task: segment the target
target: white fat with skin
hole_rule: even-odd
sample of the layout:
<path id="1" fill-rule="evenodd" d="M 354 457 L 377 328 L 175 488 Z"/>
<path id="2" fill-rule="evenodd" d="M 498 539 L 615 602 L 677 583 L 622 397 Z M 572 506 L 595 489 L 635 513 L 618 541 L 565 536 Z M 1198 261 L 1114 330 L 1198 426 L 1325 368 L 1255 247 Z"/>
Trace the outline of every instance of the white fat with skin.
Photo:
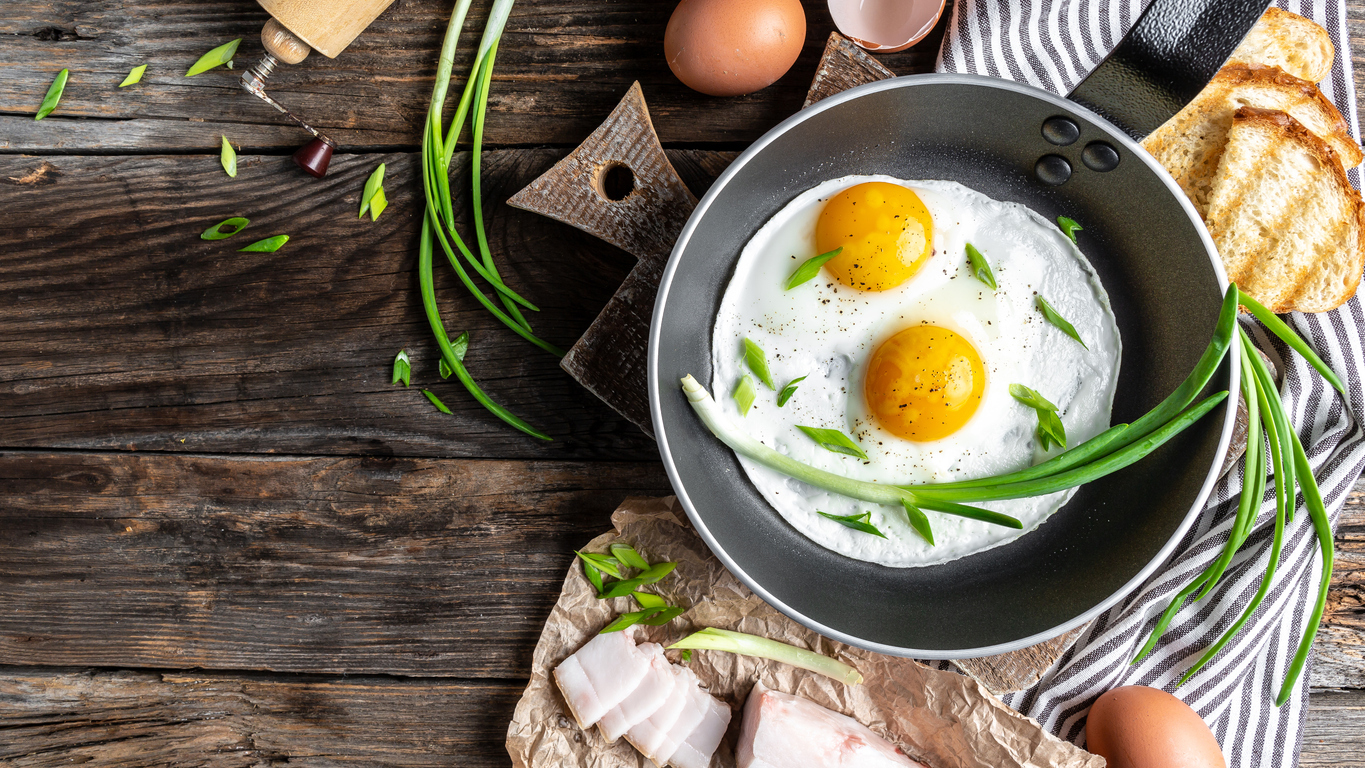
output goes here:
<path id="1" fill-rule="evenodd" d="M 859 480 L 898 484 L 975 479 L 1025 468 L 1047 457 L 1035 440 L 1036 412 L 1011 398 L 1009 384 L 1020 383 L 1037 390 L 1057 406 L 1071 447 L 1107 429 L 1119 371 L 1122 344 L 1108 298 L 1090 263 L 1056 226 L 1022 205 L 995 201 L 958 183 L 943 181 L 904 181 L 883 175 L 835 178 L 801 194 L 762 227 L 743 249 L 717 315 L 713 333 L 713 395 L 725 412 L 756 439 L 806 464 Z M 895 567 L 921 566 L 948 561 L 1008 542 L 1039 526 L 1075 492 L 978 504 L 1022 520 L 1022 531 L 929 511 L 937 546 L 931 546 L 910 528 L 903 510 L 833 495 L 741 458 L 742 465 L 763 496 L 791 525 L 822 546 L 850 557 Z M 914 443 L 892 435 L 876 424 L 863 398 L 864 373 L 876 346 L 902 329 L 925 322 L 946 327 L 966 337 L 980 354 L 987 373 L 986 391 L 975 415 L 957 432 L 936 442 Z M 869 180 L 901 184 L 915 190 L 933 217 L 933 254 L 918 274 L 899 287 L 883 292 L 863 292 L 838 284 L 825 270 L 801 287 L 783 291 L 790 273 L 816 253 L 814 231 L 824 201 L 846 188 Z M 758 396 L 744 419 L 730 394 L 747 369 L 741 347 L 746 336 L 764 349 L 777 391 L 795 377 L 806 376 L 789 402 L 779 410 L 775 393 L 754 378 Z M 797 429 L 797 425 L 838 429 L 853 438 L 870 457 L 867 462 L 827 451 Z M 1088 350 L 1046 321 L 1036 307 L 1034 294 L 1040 294 L 1081 333 Z M 968 241 L 984 253 L 999 287 L 993 292 L 973 276 L 964 254 Z M 871 520 L 888 539 L 856 531 L 819 516 L 817 510 L 838 516 L 872 512 Z"/>

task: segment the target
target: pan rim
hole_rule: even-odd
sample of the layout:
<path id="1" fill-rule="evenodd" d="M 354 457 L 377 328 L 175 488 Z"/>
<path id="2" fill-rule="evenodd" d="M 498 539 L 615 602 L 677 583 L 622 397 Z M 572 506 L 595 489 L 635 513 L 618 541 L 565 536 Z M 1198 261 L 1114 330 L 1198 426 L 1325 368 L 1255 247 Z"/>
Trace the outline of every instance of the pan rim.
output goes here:
<path id="1" fill-rule="evenodd" d="M 1221 475 L 1220 469 L 1230 446 L 1236 420 L 1235 396 L 1240 390 L 1240 345 L 1232 344 L 1225 362 L 1229 367 L 1229 399 L 1215 456 L 1197 496 L 1178 527 L 1152 559 L 1118 589 L 1090 609 L 1051 628 L 1013 641 L 980 647 L 947 650 L 908 648 L 865 640 L 818 622 L 778 599 L 741 568 L 713 536 L 685 489 L 668 443 L 668 435 L 659 400 L 659 350 L 661 323 L 671 286 L 683 252 L 714 200 L 743 167 L 773 141 L 804 121 L 847 102 L 881 91 L 926 85 L 953 84 L 995 88 L 1034 97 L 1111 129 L 1111 139 L 1121 144 L 1157 174 L 1194 224 L 1220 285 L 1228 286 L 1228 279 L 1215 246 L 1201 218 L 1173 178 L 1136 141 L 1097 113 L 1065 98 L 1039 88 L 994 77 L 966 74 L 933 73 L 898 77 L 858 86 L 825 99 L 800 111 L 775 126 L 740 154 L 712 185 L 692 213 L 677 240 L 663 271 L 651 320 L 647 357 L 647 369 L 652 425 L 665 470 L 673 490 L 697 533 L 726 568 L 765 602 L 798 623 L 826 637 L 854 646 L 887 655 L 938 660 L 982 657 L 1018 650 L 1059 636 L 1090 621 L 1141 586 L 1172 554 L 1201 512 Z"/>

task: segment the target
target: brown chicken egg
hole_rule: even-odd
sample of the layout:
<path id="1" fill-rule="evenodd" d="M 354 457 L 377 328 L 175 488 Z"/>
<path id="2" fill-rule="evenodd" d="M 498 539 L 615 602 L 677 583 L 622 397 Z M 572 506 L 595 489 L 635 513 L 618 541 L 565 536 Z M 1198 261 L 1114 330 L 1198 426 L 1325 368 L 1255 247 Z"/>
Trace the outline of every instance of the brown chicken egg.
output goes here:
<path id="1" fill-rule="evenodd" d="M 1218 743 L 1210 730 L 1197 713 L 1177 698 L 1161 690 L 1142 686 L 1125 686 L 1106 692 L 1091 706 L 1086 725 L 1087 748 L 1106 759 L 1109 768 L 1226 768 L 1226 763 Z"/>
<path id="2" fill-rule="evenodd" d="M 665 30 L 664 49 L 669 68 L 685 85 L 702 93 L 717 96 L 732 96 L 748 94 L 772 84 L 790 69 L 801 51 L 806 29 L 804 11 L 799 0 L 682 0 L 675 9 Z"/>

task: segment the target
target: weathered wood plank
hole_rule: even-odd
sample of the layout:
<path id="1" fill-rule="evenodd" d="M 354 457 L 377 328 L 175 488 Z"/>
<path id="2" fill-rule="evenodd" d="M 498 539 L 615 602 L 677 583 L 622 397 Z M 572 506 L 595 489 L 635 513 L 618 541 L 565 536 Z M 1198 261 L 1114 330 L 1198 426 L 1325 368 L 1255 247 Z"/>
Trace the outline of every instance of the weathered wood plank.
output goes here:
<path id="1" fill-rule="evenodd" d="M 232 669 L 502 678 L 527 674 L 531 649 L 558 594 L 574 549 L 610 527 L 609 513 L 628 495 L 665 495 L 668 481 L 658 464 L 462 461 L 373 458 L 252 458 L 153 454 L 0 452 L 0 636 L 0 664 Z"/>
<path id="2" fill-rule="evenodd" d="M 1360 480 L 1349 497 L 1337 529 L 1333 581 L 1323 622 L 1316 642 L 1311 674 L 1311 684 L 1326 688 L 1365 688 L 1365 480 Z"/>
<path id="3" fill-rule="evenodd" d="M 465 461 L 380 458 L 225 457 L 166 454 L 0 452 L 0 629 L 0 664 L 184 667 L 476 677 L 522 676 L 539 627 L 556 596 L 573 549 L 609 527 L 608 515 L 626 495 L 667 494 L 667 480 L 658 464 Z M 1365 636 L 1359 608 L 1334 599 L 1319 645 L 1319 657 L 1358 658 Z M 1365 548 L 1365 507 L 1357 501 L 1348 510 L 1337 545 L 1342 563 L 1357 562 Z M 1351 662 L 1340 662 L 1345 672 L 1318 661 L 1311 681 L 1320 688 L 1351 684 Z M 1360 572 L 1347 564 L 1338 573 L 1336 596 L 1360 589 Z"/>
<path id="4" fill-rule="evenodd" d="M 417 291 L 415 272 L 420 196 L 415 180 L 416 156 L 337 156 L 329 178 L 319 181 L 300 173 L 283 157 L 240 156 L 238 178 L 226 178 L 214 157 L 0 157 L 0 200 L 11 213 L 0 220 L 0 439 L 0 446 L 286 453 L 648 459 L 658 456 L 652 441 L 559 370 L 558 360 L 519 339 L 477 304 L 438 255 L 439 294 L 450 335 L 468 329 L 472 338 L 467 366 L 491 396 L 557 439 L 543 444 L 504 425 L 475 402 L 455 380 L 440 381 L 435 370 L 438 357 Z M 489 152 L 484 159 L 484 196 L 491 243 L 508 283 L 543 308 L 531 320 L 541 335 L 566 348 L 586 329 L 634 265 L 633 257 L 569 227 L 502 203 L 564 154 L 556 149 Z M 671 160 L 695 190 L 701 193 L 734 153 L 670 151 Z M 386 161 L 389 208 L 379 221 L 357 220 L 358 197 L 368 173 Z M 252 227 L 228 241 L 206 242 L 198 238 L 204 228 L 235 214 L 251 218 Z M 404 346 L 414 355 L 414 388 L 390 385 L 391 359 Z M 235 250 L 261 237 L 284 233 L 293 239 L 276 254 L 243 254 Z M 456 211 L 467 210 L 467 154 L 456 162 Z M 452 418 L 434 410 L 417 389 L 431 387 L 456 412 Z"/>
<path id="5" fill-rule="evenodd" d="M 41 768 L 78 764 L 148 768 L 163 766 L 229 768 L 268 765 L 506 766 L 505 729 L 524 682 L 414 678 L 257 675 L 0 667 L 0 761 L 16 768 Z M 1319 692 L 1312 694 L 1300 765 L 1351 768 L 1365 767 L 1365 691 Z"/>
<path id="6" fill-rule="evenodd" d="M 237 76 L 262 53 L 258 33 L 267 16 L 252 0 L 205 0 L 188 9 L 179 3 L 108 0 L 42 0 L 8 7 L 0 23 L 0 152 L 147 151 L 152 148 L 215 151 L 222 132 L 251 150 L 301 145 L 302 134 L 270 107 L 240 90 Z M 641 0 L 521 0 L 514 7 L 498 52 L 486 139 L 493 145 L 577 144 L 601 122 L 635 79 L 640 80 L 663 142 L 748 142 L 799 109 L 832 25 L 824 0 L 806 0 L 807 37 L 801 58 L 778 83 L 752 96 L 730 99 L 711 98 L 688 90 L 670 73 L 663 55 L 663 32 L 674 4 Z M 451 3 L 444 0 L 404 0 L 395 4 L 334 61 L 315 54 L 299 65 L 279 69 L 268 86 L 282 102 L 342 144 L 344 149 L 416 147 Z M 937 52 L 946 13 L 938 31 L 909 51 L 879 58 L 899 74 L 930 70 Z M 242 37 L 237 70 L 215 70 L 187 80 L 182 74 L 206 49 Z M 72 75 L 59 111 L 37 124 L 31 118 L 55 73 L 66 66 Z M 457 75 L 468 70 L 489 3 L 477 2 L 471 11 L 456 60 Z M 149 63 L 146 77 L 137 87 L 116 88 L 130 68 Z"/>
<path id="7" fill-rule="evenodd" d="M 34 768 L 75 764 L 135 768 L 166 766 L 231 768 L 272 765 L 506 766 L 508 757 L 500 741 L 525 682 L 367 677 L 233 675 L 156 672 L 0 668 L 0 763 L 15 768 Z"/>

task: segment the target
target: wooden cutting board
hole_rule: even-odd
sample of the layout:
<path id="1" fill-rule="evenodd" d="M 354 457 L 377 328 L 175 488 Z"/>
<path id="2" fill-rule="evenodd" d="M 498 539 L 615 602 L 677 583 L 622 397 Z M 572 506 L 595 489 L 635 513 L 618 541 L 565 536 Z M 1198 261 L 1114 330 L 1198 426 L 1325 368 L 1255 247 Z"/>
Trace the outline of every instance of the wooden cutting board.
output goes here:
<path id="1" fill-rule="evenodd" d="M 667 160 L 651 123 L 639 82 L 635 83 L 604 123 L 577 149 L 509 200 L 512 206 L 536 212 L 586 231 L 634 255 L 639 261 L 599 316 L 561 362 L 562 367 L 593 393 L 652 436 L 647 385 L 647 349 L 650 321 L 662 272 L 675 242 L 698 202 Z M 954 661 L 955 665 L 996 694 L 1023 689 L 1033 684 L 1074 642 L 1088 624 L 1052 640 L 999 656 Z M 803 107 L 852 87 L 896 76 L 848 39 L 832 32 Z"/>

